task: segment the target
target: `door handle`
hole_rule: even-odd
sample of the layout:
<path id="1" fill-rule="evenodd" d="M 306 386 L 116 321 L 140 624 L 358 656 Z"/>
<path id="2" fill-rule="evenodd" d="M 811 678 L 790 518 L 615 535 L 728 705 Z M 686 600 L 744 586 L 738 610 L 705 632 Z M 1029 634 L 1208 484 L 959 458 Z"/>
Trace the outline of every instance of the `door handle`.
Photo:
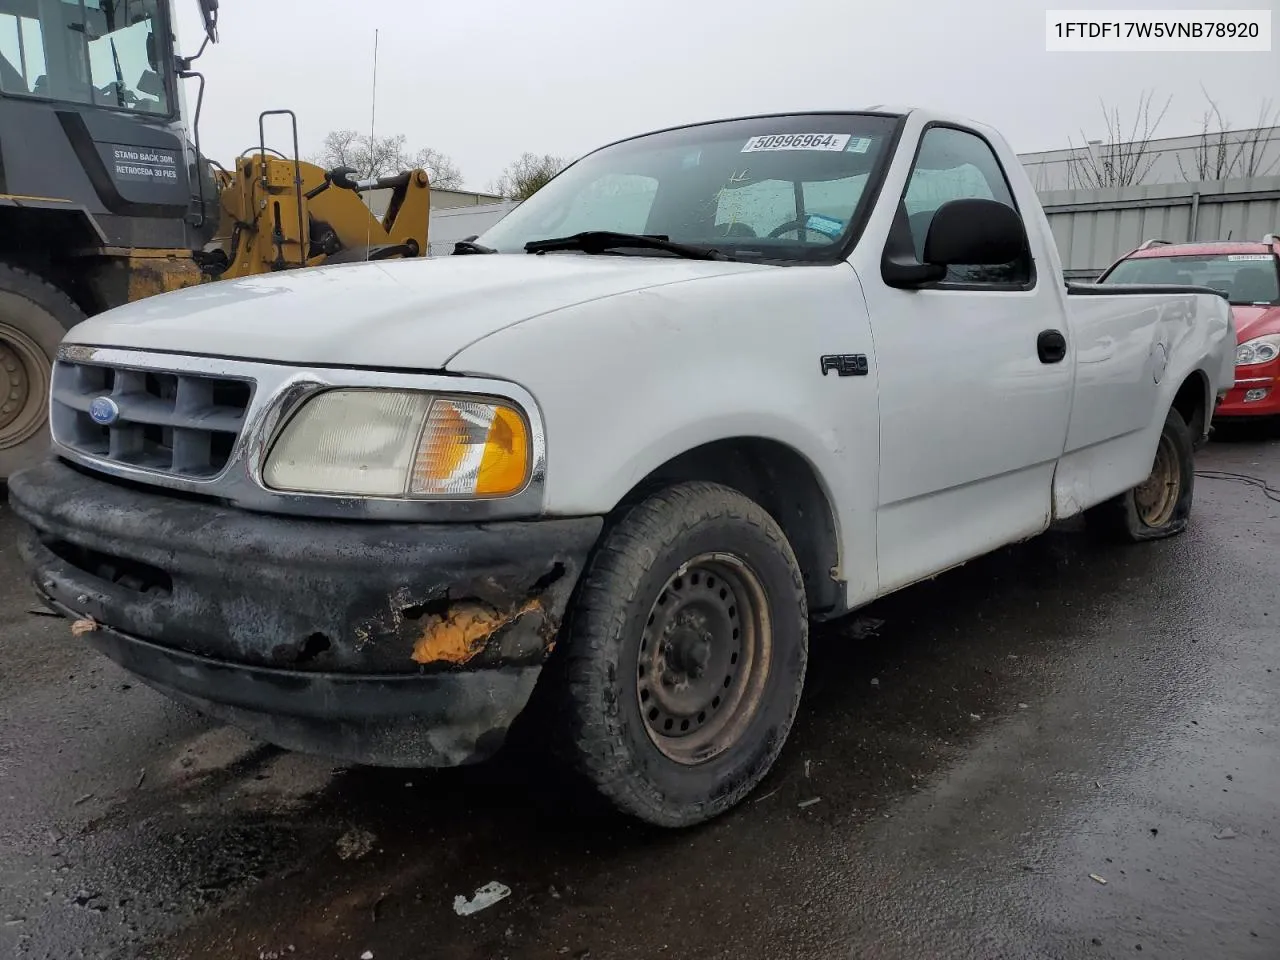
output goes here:
<path id="1" fill-rule="evenodd" d="M 1058 330 L 1051 329 L 1040 332 L 1037 339 L 1037 350 L 1039 358 L 1042 363 L 1059 363 L 1065 358 L 1067 351 L 1067 342 L 1065 336 Z"/>

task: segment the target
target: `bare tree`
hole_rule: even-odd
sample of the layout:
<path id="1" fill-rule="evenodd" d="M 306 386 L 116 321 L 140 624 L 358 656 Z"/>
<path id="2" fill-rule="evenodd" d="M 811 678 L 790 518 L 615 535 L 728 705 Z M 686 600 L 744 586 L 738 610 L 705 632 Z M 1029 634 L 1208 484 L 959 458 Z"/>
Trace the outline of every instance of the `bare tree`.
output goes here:
<path id="1" fill-rule="evenodd" d="M 541 156 L 526 152 L 519 158 L 507 166 L 501 175 L 491 186 L 491 190 L 507 199 L 524 200 L 540 189 L 566 166 L 565 160 L 561 157 L 548 154 Z"/>
<path id="2" fill-rule="evenodd" d="M 1280 127 L 1280 105 L 1273 106 L 1273 101 L 1269 98 L 1262 100 L 1254 128 L 1247 132 L 1242 150 L 1237 175 L 1243 177 L 1256 177 L 1269 175 L 1280 166 L 1280 138 L 1276 134 L 1277 127 Z M 1267 153 L 1274 143 L 1276 148 L 1270 160 L 1267 159 Z"/>
<path id="3" fill-rule="evenodd" d="M 431 187 L 450 190 L 459 189 L 463 184 L 463 177 L 461 171 L 452 159 L 441 151 L 428 147 L 419 150 L 410 157 L 405 167 L 421 168 L 427 172 Z"/>
<path id="4" fill-rule="evenodd" d="M 1217 104 L 1202 87 L 1208 106 L 1202 116 L 1200 136 L 1190 158 L 1190 172 L 1184 164 L 1181 154 L 1177 158 L 1179 169 L 1186 181 L 1194 182 L 1227 178 L 1231 162 L 1228 156 L 1229 152 L 1227 139 L 1228 125 Z"/>
<path id="5" fill-rule="evenodd" d="M 1180 172 L 1186 181 L 1192 182 L 1243 177 L 1265 176 L 1280 164 L 1280 149 L 1269 161 L 1267 156 L 1274 129 L 1280 121 L 1280 107 L 1273 107 L 1270 99 L 1262 101 L 1254 127 L 1244 130 L 1232 130 L 1230 122 L 1214 99 L 1202 87 L 1208 106 L 1202 116 L 1201 131 L 1185 165 L 1181 155 L 1177 157 Z"/>
<path id="6" fill-rule="evenodd" d="M 441 189 L 456 189 L 462 185 L 463 177 L 458 167 L 448 156 L 433 148 L 423 148 L 413 153 L 409 152 L 405 134 L 381 137 L 362 134 L 353 130 L 335 130 L 326 135 L 317 154 L 311 158 L 312 162 L 329 169 L 340 166 L 354 168 L 359 179 L 371 179 L 418 167 L 427 171 L 432 186 Z"/>
<path id="7" fill-rule="evenodd" d="M 1150 145 L 1169 107 L 1170 96 L 1156 114 L 1153 110 L 1153 92 L 1145 91 L 1140 96 L 1131 125 L 1123 121 L 1120 109 L 1100 101 L 1106 126 L 1107 137 L 1102 143 L 1090 142 L 1082 130 L 1083 150 L 1079 150 L 1069 141 L 1072 151 L 1067 170 L 1069 187 L 1090 189 L 1134 185 L 1144 183 L 1156 159 Z"/>
<path id="8" fill-rule="evenodd" d="M 354 169 L 358 178 L 365 179 L 383 176 L 403 168 L 400 163 L 406 139 L 404 135 L 371 138 L 369 134 L 362 134 L 354 130 L 335 130 L 326 135 L 319 151 L 312 159 L 316 164 L 329 168 L 342 166 Z"/>

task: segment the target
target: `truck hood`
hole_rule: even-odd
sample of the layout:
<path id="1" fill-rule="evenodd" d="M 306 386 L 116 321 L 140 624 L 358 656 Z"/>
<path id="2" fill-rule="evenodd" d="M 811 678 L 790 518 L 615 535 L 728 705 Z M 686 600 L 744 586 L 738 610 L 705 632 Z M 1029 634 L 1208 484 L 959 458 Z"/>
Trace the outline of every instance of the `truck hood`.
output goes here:
<path id="1" fill-rule="evenodd" d="M 1238 343 L 1243 343 L 1254 338 L 1270 334 L 1280 333 L 1280 306 L 1232 305 L 1232 311 L 1236 326 Z"/>
<path id="2" fill-rule="evenodd" d="M 510 325 L 566 307 L 639 290 L 743 272 L 776 268 L 752 264 L 650 257 L 556 254 L 552 255 L 477 255 L 324 266 L 206 284 L 144 299 L 92 317 L 73 328 L 64 339 L 68 343 L 230 357 L 305 365 L 340 365 L 430 370 L 444 368 L 448 360 L 468 345 Z"/>

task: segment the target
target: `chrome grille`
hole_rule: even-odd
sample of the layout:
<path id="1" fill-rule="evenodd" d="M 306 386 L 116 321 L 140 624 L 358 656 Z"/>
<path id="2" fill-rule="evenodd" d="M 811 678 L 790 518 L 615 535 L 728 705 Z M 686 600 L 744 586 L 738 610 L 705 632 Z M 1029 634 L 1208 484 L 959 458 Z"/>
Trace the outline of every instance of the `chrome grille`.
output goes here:
<path id="1" fill-rule="evenodd" d="M 541 512 L 545 493 L 545 437 L 536 400 L 520 386 L 505 380 L 349 367 L 297 365 L 276 362 L 63 343 L 54 367 L 50 410 L 54 454 L 86 470 L 135 483 L 213 498 L 244 509 L 312 517 L 390 521 L 479 521 L 536 516 Z M 530 482 L 523 491 L 509 498 L 477 501 L 355 497 L 341 494 L 313 494 L 271 490 L 263 481 L 262 468 L 277 431 L 310 398 L 334 388 L 415 390 L 452 395 L 509 398 L 529 417 L 533 464 Z M 109 398 L 114 421 L 103 426 L 89 412 L 100 398 Z"/>
<path id="2" fill-rule="evenodd" d="M 57 443 L 87 456 L 177 477 L 207 479 L 219 475 L 227 466 L 244 425 L 255 385 L 251 380 L 214 376 L 195 372 L 142 369 L 60 359 L 54 365 L 51 395 L 51 426 Z M 98 423 L 89 412 L 95 401 L 105 397 L 113 402 L 111 423 Z"/>

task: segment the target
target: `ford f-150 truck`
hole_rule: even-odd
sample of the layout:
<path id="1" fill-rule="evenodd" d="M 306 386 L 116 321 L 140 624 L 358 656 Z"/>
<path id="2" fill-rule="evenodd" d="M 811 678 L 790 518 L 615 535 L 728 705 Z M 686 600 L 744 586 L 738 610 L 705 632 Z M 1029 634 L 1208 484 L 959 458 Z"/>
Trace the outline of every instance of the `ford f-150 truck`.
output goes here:
<path id="1" fill-rule="evenodd" d="M 760 783 L 782 749 L 801 699 L 810 620 L 828 619 L 1085 511 L 1099 528 L 1138 541 L 1181 532 L 1192 508 L 1193 452 L 1232 377 L 1236 338 L 1226 300 L 1197 286 L 1066 286 L 1046 218 L 1014 153 L 994 129 L 921 109 L 767 115 L 691 125 L 627 139 L 584 156 L 488 231 L 444 258 L 353 264 L 225 282 L 147 299 L 90 319 L 68 332 L 52 372 L 50 461 L 11 478 L 11 503 L 24 524 L 21 550 L 43 600 L 76 621 L 74 633 L 159 690 L 281 746 L 363 763 L 409 766 L 458 765 L 492 756 L 526 706 L 538 740 L 557 745 L 616 807 L 653 823 L 684 827 L 728 810 Z"/>

